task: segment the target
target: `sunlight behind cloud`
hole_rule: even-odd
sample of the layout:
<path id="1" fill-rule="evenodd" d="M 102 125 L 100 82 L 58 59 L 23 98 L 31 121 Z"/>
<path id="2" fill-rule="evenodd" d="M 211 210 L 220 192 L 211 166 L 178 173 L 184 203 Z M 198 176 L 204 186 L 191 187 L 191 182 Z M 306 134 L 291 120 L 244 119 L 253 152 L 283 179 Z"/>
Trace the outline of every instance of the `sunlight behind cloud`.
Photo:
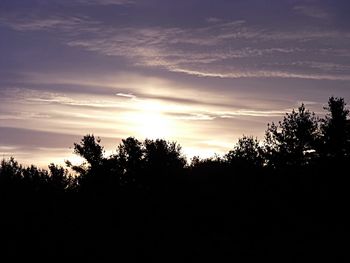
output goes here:
<path id="1" fill-rule="evenodd" d="M 57 72 L 29 73 L 21 75 L 20 80 L 14 87 L 9 87 L 0 91 L 1 99 L 0 110 L 2 110 L 0 129 L 13 128 L 20 132 L 24 127 L 32 133 L 41 132 L 48 136 L 39 141 L 30 149 L 23 150 L 27 154 L 16 157 L 23 162 L 29 162 L 34 158 L 41 165 L 51 160 L 62 164 L 65 159 L 69 158 L 72 151 L 68 149 L 85 134 L 93 134 L 102 138 L 107 150 L 114 150 L 122 138 L 133 136 L 140 140 L 161 138 L 181 144 L 184 153 L 190 158 L 197 154 L 203 157 L 209 157 L 215 154 L 224 154 L 233 147 L 234 142 L 243 134 L 256 135 L 261 139 L 267 122 L 276 121 L 286 112 L 291 111 L 287 106 L 294 105 L 298 106 L 299 98 L 279 100 L 272 98 L 267 94 L 257 98 L 254 93 L 250 94 L 239 85 L 234 86 L 223 94 L 221 89 L 212 90 L 202 85 L 177 82 L 158 77 L 151 77 L 140 74 L 125 73 L 121 74 L 88 74 Z M 53 133 L 70 138 L 56 146 L 66 150 L 59 153 L 46 151 L 43 159 L 29 154 L 39 147 L 49 147 Z M 312 107 L 315 111 L 322 108 L 321 104 L 317 103 Z M 43 154 L 42 150 L 37 150 L 38 155 Z M 7 132 L 7 137 L 11 136 L 12 132 Z"/>
<path id="2" fill-rule="evenodd" d="M 160 103 L 153 102 L 149 101 L 140 101 L 137 106 L 139 110 L 137 111 L 127 112 L 123 114 L 123 120 L 130 124 L 130 132 L 137 137 L 154 139 L 159 138 L 166 138 L 173 137 L 176 132 L 177 126 L 174 119 L 170 119 L 169 117 L 165 115 L 165 106 Z"/>

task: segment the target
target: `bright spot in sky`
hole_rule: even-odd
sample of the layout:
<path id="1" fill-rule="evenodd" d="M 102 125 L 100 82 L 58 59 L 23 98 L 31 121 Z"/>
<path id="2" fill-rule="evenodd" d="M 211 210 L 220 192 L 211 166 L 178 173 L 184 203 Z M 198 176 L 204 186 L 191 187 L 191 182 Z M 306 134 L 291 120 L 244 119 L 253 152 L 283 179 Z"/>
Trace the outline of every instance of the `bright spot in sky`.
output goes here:
<path id="1" fill-rule="evenodd" d="M 73 166 L 74 165 L 78 165 L 84 162 L 85 160 L 81 157 L 77 155 L 71 155 L 67 160 L 71 162 Z"/>
<path id="2" fill-rule="evenodd" d="M 125 114 L 125 120 L 130 123 L 131 131 L 136 137 L 141 138 L 148 138 L 152 139 L 161 138 L 169 138 L 176 133 L 176 129 L 175 120 L 173 120 L 168 116 L 166 114 L 166 108 L 164 104 L 148 101 L 141 101 L 137 106 L 138 109 L 135 111 L 129 112 Z"/>

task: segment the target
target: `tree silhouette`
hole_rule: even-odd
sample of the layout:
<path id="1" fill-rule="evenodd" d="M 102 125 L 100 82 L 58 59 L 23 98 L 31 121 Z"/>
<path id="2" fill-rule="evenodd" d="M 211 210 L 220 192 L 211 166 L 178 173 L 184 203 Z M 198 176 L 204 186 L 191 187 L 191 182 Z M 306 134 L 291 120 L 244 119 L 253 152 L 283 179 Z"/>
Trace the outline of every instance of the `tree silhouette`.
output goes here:
<path id="1" fill-rule="evenodd" d="M 136 139 L 132 137 L 126 138 L 128 139 L 123 139 L 117 150 L 117 155 L 113 157 L 116 161 L 116 165 L 120 168 L 121 173 L 121 177 L 120 181 L 122 185 L 130 185 L 128 186 L 135 185 L 141 183 L 141 178 L 140 177 L 142 173 L 143 163 L 143 158 L 144 150 L 141 142 Z"/>
<path id="2" fill-rule="evenodd" d="M 54 191 L 59 192 L 63 192 L 69 190 L 73 190 L 74 187 L 75 189 L 75 181 L 76 181 L 72 175 L 69 175 L 68 170 L 65 169 L 52 163 L 48 166 L 50 173 L 48 179 L 53 192 Z"/>
<path id="3" fill-rule="evenodd" d="M 118 183 L 119 180 L 118 175 L 113 174 L 110 168 L 110 162 L 105 158 L 103 156 L 104 148 L 100 145 L 101 139 L 88 134 L 89 135 L 84 136 L 79 144 L 77 143 L 74 144 L 74 153 L 84 158 L 87 161 L 79 165 L 73 165 L 68 161 L 66 161 L 67 166 L 71 168 L 74 171 L 79 174 L 78 181 L 81 190 L 88 191 L 104 192 L 108 192 L 108 189 L 115 187 Z"/>
<path id="4" fill-rule="evenodd" d="M 322 147 L 321 151 L 324 156 L 330 158 L 336 159 L 345 157 L 349 153 L 350 145 L 350 138 L 349 123 L 347 119 L 349 115 L 349 111 L 346 107 L 346 103 L 345 103 L 343 98 L 330 97 L 328 101 L 328 107 L 323 108 L 328 111 L 324 119 L 322 119 L 321 129 L 322 135 Z"/>
<path id="5" fill-rule="evenodd" d="M 266 156 L 270 165 L 275 166 L 292 165 L 296 165 L 298 166 L 307 164 L 309 160 L 309 153 L 315 150 L 315 144 L 318 134 L 318 123 L 314 113 L 312 113 L 308 110 L 306 110 L 303 103 L 296 112 L 293 108 L 292 113 L 287 113 L 285 117 L 277 125 L 273 122 L 269 124 L 265 134 L 265 142 Z"/>
<path id="6" fill-rule="evenodd" d="M 145 170 L 147 178 L 152 185 L 159 185 L 159 183 L 169 180 L 172 176 L 177 174 L 183 169 L 186 164 L 186 160 L 181 151 L 181 146 L 175 142 L 168 142 L 164 140 L 160 139 L 154 140 L 146 139 L 144 142 L 144 160 Z"/>
<path id="7" fill-rule="evenodd" d="M 48 180 L 49 182 L 49 176 L 47 171 L 39 169 L 36 166 L 32 165 L 26 168 L 23 168 L 22 173 L 23 181 L 30 190 L 33 191 L 37 192 L 43 190 L 47 190 Z"/>
<path id="8" fill-rule="evenodd" d="M 75 153 L 86 159 L 86 160 L 90 165 L 92 167 L 101 165 L 103 158 L 103 148 L 100 144 L 100 138 L 95 138 L 94 135 L 87 135 L 85 136 L 84 136 L 80 143 L 81 144 L 75 143 L 74 146 L 74 153 Z"/>
<path id="9" fill-rule="evenodd" d="M 23 167 L 12 157 L 8 160 L 3 159 L 1 160 L 0 171 L 0 186 L 1 192 L 5 192 L 10 191 L 15 187 L 17 186 L 18 187 L 21 182 L 23 178 Z"/>
<path id="10" fill-rule="evenodd" d="M 237 145 L 225 156 L 228 162 L 234 165 L 241 165 L 251 167 L 261 167 L 264 163 L 263 154 L 263 150 L 259 143 L 259 141 L 251 136 L 244 136 L 239 139 Z"/>
<path id="11" fill-rule="evenodd" d="M 186 161 L 182 154 L 181 150 L 181 146 L 175 142 L 168 142 L 164 140 L 160 139 L 152 140 L 146 139 L 144 143 L 145 151 L 145 157 L 144 155 L 146 165 L 150 168 L 155 170 L 159 170 L 164 172 L 166 169 L 173 170 L 177 170 L 181 169 L 186 165 Z"/>

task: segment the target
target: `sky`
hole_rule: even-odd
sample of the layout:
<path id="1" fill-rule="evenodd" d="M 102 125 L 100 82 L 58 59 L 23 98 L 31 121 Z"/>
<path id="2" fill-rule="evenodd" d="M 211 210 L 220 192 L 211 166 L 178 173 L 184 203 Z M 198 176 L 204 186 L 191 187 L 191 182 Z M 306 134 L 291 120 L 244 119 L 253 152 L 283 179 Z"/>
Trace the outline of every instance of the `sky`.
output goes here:
<path id="1" fill-rule="evenodd" d="M 72 146 L 86 134 L 93 134 L 101 138 L 107 154 L 112 153 L 123 138 L 134 136 L 140 140 L 162 138 L 182 144 L 185 155 L 206 157 L 223 154 L 230 150 L 242 135 L 252 135 L 262 140 L 268 123 L 282 119 L 284 114 L 304 102 L 307 108 L 318 114 L 324 114 L 323 108 L 330 96 L 338 96 L 350 103 L 350 1 L 342 0 L 117 0 L 0 0 L 0 157 L 14 156 L 20 163 L 44 166 L 52 162 L 61 163 L 65 160 L 79 161 L 72 153 Z"/>

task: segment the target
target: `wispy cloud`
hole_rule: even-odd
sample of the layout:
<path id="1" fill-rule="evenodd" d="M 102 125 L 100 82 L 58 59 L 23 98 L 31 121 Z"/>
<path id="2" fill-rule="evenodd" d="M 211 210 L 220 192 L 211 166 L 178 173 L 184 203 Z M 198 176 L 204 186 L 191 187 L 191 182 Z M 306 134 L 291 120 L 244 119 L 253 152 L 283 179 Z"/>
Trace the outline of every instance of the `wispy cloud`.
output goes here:
<path id="1" fill-rule="evenodd" d="M 199 71 L 188 69 L 182 68 L 175 69 L 177 68 L 169 69 L 171 71 L 185 73 L 191 75 L 202 77 L 230 78 L 234 79 L 239 78 L 290 78 L 299 79 L 322 80 L 337 80 L 350 81 L 350 75 L 343 75 L 321 74 L 306 74 L 289 72 L 277 71 L 258 71 L 260 70 L 252 71 L 241 71 L 243 70 L 228 72 L 217 72 L 209 70 L 207 71 Z"/>
<path id="2" fill-rule="evenodd" d="M 122 97 L 130 99 L 134 99 L 137 97 L 135 95 L 126 93 L 117 93 L 116 96 Z"/>
<path id="3" fill-rule="evenodd" d="M 44 164 L 47 160 L 40 156 L 40 149 L 47 147 L 52 149 L 45 152 L 52 162 L 52 154 L 62 161 L 72 152 L 67 148 L 77 141 L 82 134 L 93 133 L 111 140 L 107 145 L 111 150 L 117 144 L 119 139 L 128 136 L 135 136 L 140 139 L 148 136 L 155 131 L 155 135 L 161 137 L 165 135 L 167 139 L 180 141 L 189 157 L 196 153 L 207 156 L 227 151 L 237 138 L 244 134 L 253 134 L 261 137 L 268 121 L 280 119 L 283 114 L 290 111 L 291 101 L 282 101 L 264 100 L 255 96 L 241 95 L 241 90 L 234 94 L 226 93 L 224 97 L 217 90 L 205 91 L 196 90 L 193 86 L 190 91 L 169 81 L 139 76 L 130 76 L 126 79 L 118 76 L 109 77 L 103 76 L 88 76 L 103 86 L 106 80 L 110 89 L 110 93 L 92 94 L 85 92 L 85 85 L 91 81 L 78 74 L 73 77 L 69 75 L 52 75 L 43 73 L 34 77 L 31 83 L 45 83 L 46 91 L 23 87 L 2 89 L 0 99 L 0 110 L 5 118 L 1 119 L 0 126 L 0 131 L 11 148 L 15 144 L 11 142 L 23 133 L 35 139 L 24 139 L 27 143 L 36 144 L 27 150 L 13 150 L 14 154 L 19 151 L 25 155 L 16 156 L 23 160 L 28 157 L 30 152 Z M 76 90 L 70 93 L 58 91 L 50 91 L 50 87 L 58 83 L 63 83 L 68 86 L 82 84 L 81 90 Z M 219 141 L 209 140 L 219 131 L 221 135 Z M 11 149 L 2 149 L 6 156 L 11 155 Z M 120 86 L 112 86 L 116 79 L 119 79 Z M 159 89 L 157 91 L 143 87 L 148 86 Z M 61 149 L 60 153 L 53 152 L 56 147 Z M 12 103 L 16 98 L 16 105 Z"/>
<path id="4" fill-rule="evenodd" d="M 294 6 L 293 10 L 299 14 L 313 18 L 320 19 L 330 19 L 331 17 L 331 15 L 326 11 L 320 7 L 319 6 L 305 5 L 296 5 L 298 6 Z"/>
<path id="5" fill-rule="evenodd" d="M 347 68 L 343 67 L 343 73 L 324 67 L 319 72 L 315 66 L 316 63 L 329 64 L 339 48 L 334 48 L 327 53 L 328 58 L 324 57 L 324 61 L 319 62 L 317 57 L 318 49 L 327 47 L 328 39 L 332 39 L 336 43 L 350 42 L 350 33 L 318 29 L 295 32 L 281 32 L 248 27 L 241 20 L 234 23 L 221 23 L 217 25 L 192 29 L 155 27 L 151 28 L 128 28 L 112 29 L 100 32 L 99 36 L 88 39 L 79 39 L 67 42 L 67 44 L 74 47 L 80 47 L 90 51 L 98 52 L 110 56 L 121 56 L 129 58 L 135 65 L 142 66 L 160 67 L 173 72 L 179 72 L 197 76 L 229 78 L 250 78 L 254 77 L 273 78 L 292 78 L 340 80 L 349 80 Z M 300 65 L 297 71 L 284 71 L 277 67 L 273 69 L 263 66 L 274 58 L 280 59 L 284 57 L 290 64 L 301 58 L 307 58 L 311 61 L 315 60 L 315 65 Z M 324 44 L 315 48 L 311 43 L 322 42 L 324 40 Z"/>
<path id="6" fill-rule="evenodd" d="M 223 20 L 217 17 L 209 17 L 205 20 L 209 23 L 218 23 L 223 21 Z"/>
<path id="7" fill-rule="evenodd" d="M 72 0 L 68 2 L 75 3 L 89 5 L 123 5 L 134 4 L 135 2 L 135 0 Z"/>
<path id="8" fill-rule="evenodd" d="M 322 80 L 349 80 L 350 70 L 346 63 L 342 69 L 331 66 L 333 61 L 340 51 L 344 53 L 349 52 L 350 32 L 315 27 L 311 28 L 300 28 L 296 30 L 275 30 L 258 26 L 249 25 L 245 20 L 238 20 L 229 22 L 214 18 L 209 19 L 209 24 L 190 28 L 178 27 L 150 26 L 113 26 L 92 20 L 87 17 L 73 17 L 55 16 L 40 18 L 21 18 L 5 17 L 1 21 L 16 30 L 24 31 L 31 30 L 43 30 L 55 32 L 61 32 L 63 41 L 66 45 L 109 56 L 118 56 L 126 58 L 135 66 L 160 68 L 170 71 L 201 77 L 232 78 L 288 78 Z M 291 67 L 280 68 L 277 64 L 290 64 Z M 301 59 L 311 62 L 309 63 L 299 63 Z M 296 10 L 308 10 L 299 6 Z M 323 56 L 321 61 L 319 56 L 321 52 Z M 275 66 L 270 62 L 274 60 Z M 321 17 L 321 13 L 317 16 Z"/>
<path id="9" fill-rule="evenodd" d="M 86 17 L 73 16 L 69 16 L 59 15 L 42 17 L 37 15 L 25 16 L 23 18 L 22 14 L 13 14 L 9 16 L 4 16 L 0 19 L 0 23 L 4 24 L 10 27 L 15 30 L 22 31 L 43 31 L 57 30 L 68 33 L 73 33 L 77 30 L 79 30 L 79 33 L 96 31 L 97 27 L 96 26 L 100 24 L 99 22 L 86 19 Z"/>
<path id="10" fill-rule="evenodd" d="M 234 98 L 234 96 L 227 96 L 224 100 L 221 95 L 213 92 L 207 94 L 193 90 L 183 90 L 177 94 L 170 93 L 170 90 L 178 90 L 168 82 L 169 94 L 167 91 L 152 93 L 152 90 L 137 89 L 137 85 L 131 82 L 129 87 L 125 86 L 125 90 L 132 90 L 132 87 L 136 87 L 132 93 L 110 91 L 110 94 L 90 95 L 84 92 L 67 94 L 63 92 L 56 92 L 22 88 L 5 90 L 2 95 L 0 110 L 3 110 L 3 121 L 1 126 L 21 125 L 16 127 L 21 127 L 25 125 L 39 130 L 68 132 L 72 134 L 81 134 L 85 127 L 90 127 L 91 123 L 99 123 L 96 129 L 105 136 L 112 136 L 116 131 L 113 127 L 113 123 L 118 121 L 118 126 L 127 133 L 129 124 L 134 117 L 139 118 L 137 114 L 160 114 L 171 122 L 184 121 L 212 121 L 218 119 L 224 119 L 241 117 L 274 117 L 286 111 L 284 107 L 276 106 L 280 109 L 271 109 L 272 105 L 269 102 L 261 106 L 249 99 Z M 16 98 L 16 108 L 12 104 L 12 98 Z M 139 83 L 146 83 L 145 79 L 139 79 Z M 58 79 L 68 79 L 63 76 Z M 123 118 L 124 114 L 129 117 Z M 21 119 L 22 123 L 17 122 Z"/>

